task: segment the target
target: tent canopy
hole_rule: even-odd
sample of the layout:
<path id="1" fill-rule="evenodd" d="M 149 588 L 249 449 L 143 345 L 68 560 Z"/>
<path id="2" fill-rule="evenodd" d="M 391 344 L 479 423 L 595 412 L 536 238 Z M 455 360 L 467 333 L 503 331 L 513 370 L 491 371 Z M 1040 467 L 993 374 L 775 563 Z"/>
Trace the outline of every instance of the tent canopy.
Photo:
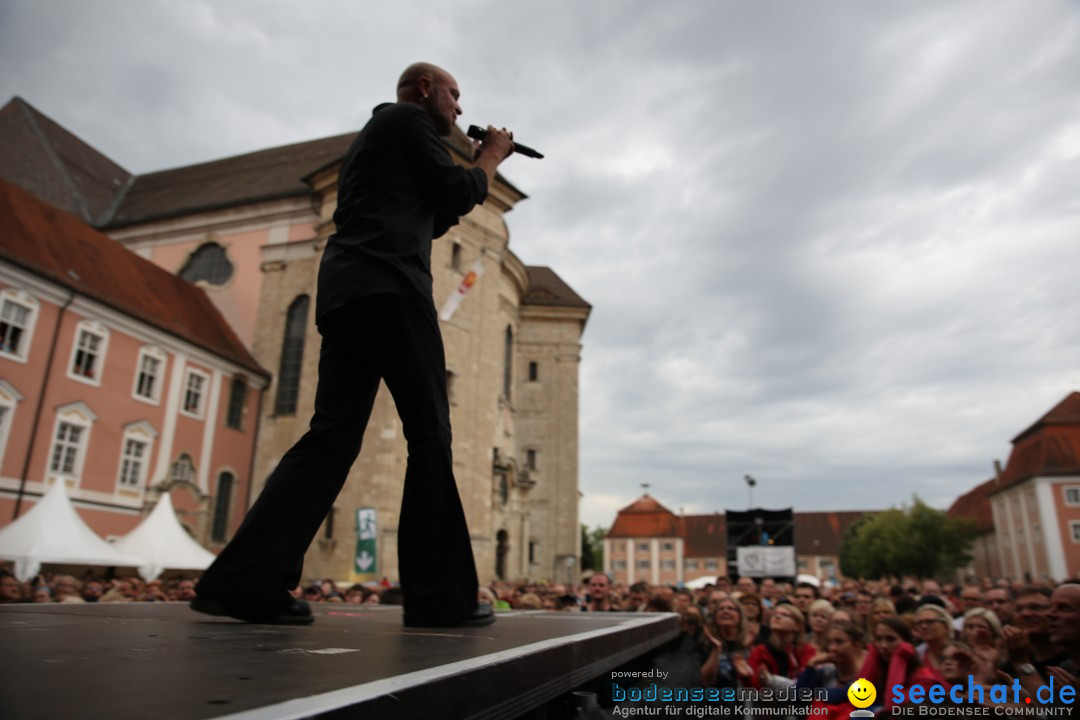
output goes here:
<path id="1" fill-rule="evenodd" d="M 151 513 L 131 532 L 113 543 L 112 547 L 126 554 L 142 558 L 138 567 L 140 575 L 147 581 L 153 580 L 165 570 L 205 570 L 216 557 L 200 545 L 184 530 L 174 511 L 170 495 L 164 494 Z"/>
<path id="2" fill-rule="evenodd" d="M 115 548 L 97 535 L 76 512 L 68 496 L 65 481 L 56 481 L 38 503 L 28 512 L 0 530 L 0 559 L 15 561 L 15 576 L 21 581 L 28 581 L 36 575 L 43 563 L 61 564 L 136 567 L 143 562 Z"/>

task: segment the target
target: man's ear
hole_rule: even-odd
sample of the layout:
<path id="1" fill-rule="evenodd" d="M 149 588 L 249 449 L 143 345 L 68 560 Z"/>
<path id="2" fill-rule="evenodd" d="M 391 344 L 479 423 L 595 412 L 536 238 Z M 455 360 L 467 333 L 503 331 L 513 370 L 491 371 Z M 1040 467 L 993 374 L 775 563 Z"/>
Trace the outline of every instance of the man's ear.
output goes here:
<path id="1" fill-rule="evenodd" d="M 433 94 L 434 86 L 433 78 L 429 75 L 421 75 L 417 81 L 417 86 L 420 98 L 425 98 Z"/>

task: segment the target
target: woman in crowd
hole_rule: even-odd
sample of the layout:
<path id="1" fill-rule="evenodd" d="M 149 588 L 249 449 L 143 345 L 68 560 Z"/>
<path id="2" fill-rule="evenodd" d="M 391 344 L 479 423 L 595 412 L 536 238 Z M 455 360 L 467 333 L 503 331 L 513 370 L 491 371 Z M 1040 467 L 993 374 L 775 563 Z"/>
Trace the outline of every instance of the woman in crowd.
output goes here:
<path id="1" fill-rule="evenodd" d="M 725 688 L 742 686 L 750 680 L 751 670 L 745 656 L 745 622 L 742 609 L 738 602 L 730 598 L 724 598 L 715 605 L 713 615 L 704 625 L 703 630 L 708 647 L 709 653 L 701 668 L 703 686 Z"/>
<path id="2" fill-rule="evenodd" d="M 743 637 L 743 647 L 752 647 L 765 641 L 768 636 L 768 628 L 765 623 L 766 611 L 764 604 L 760 596 L 752 592 L 742 594 L 738 599 L 744 618 L 745 631 Z"/>
<path id="3" fill-rule="evenodd" d="M 808 641 L 814 648 L 817 653 L 825 652 L 827 641 L 826 637 L 832 616 L 836 610 L 828 600 L 819 599 L 812 602 L 808 609 L 810 634 Z"/>
<path id="4" fill-rule="evenodd" d="M 924 604 L 917 609 L 915 619 L 916 628 L 923 641 L 916 649 L 923 664 L 940 672 L 942 668 L 945 649 L 948 643 L 953 637 L 953 621 L 951 615 L 942 607 L 932 604 Z"/>
<path id="5" fill-rule="evenodd" d="M 779 605 L 771 611 L 769 623 L 770 634 L 768 641 L 754 647 L 750 652 L 749 661 L 752 674 L 749 680 L 751 685 L 756 688 L 789 684 L 799 675 L 816 651 L 811 644 L 803 642 L 804 615 L 793 605 L 784 603 Z"/>
<path id="6" fill-rule="evenodd" d="M 872 601 L 871 610 L 871 622 L 876 623 L 882 617 L 898 615 L 895 606 L 889 598 L 885 597 L 877 597 Z"/>
<path id="7" fill-rule="evenodd" d="M 972 647 L 981 666 L 997 667 L 1003 658 L 1001 643 L 1002 635 L 1002 626 L 996 614 L 987 608 L 977 607 L 965 612 L 961 638 Z"/>
<path id="8" fill-rule="evenodd" d="M 830 623 L 826 633 L 825 648 L 812 657 L 798 679 L 797 686 L 804 687 L 837 688 L 843 691 L 842 696 L 846 696 L 846 692 L 851 683 L 858 679 L 858 674 L 865 657 L 866 649 L 862 641 L 862 631 L 853 623 L 848 621 Z"/>
<path id="9" fill-rule="evenodd" d="M 921 686 L 925 694 L 933 684 L 943 682 L 939 674 L 923 665 L 913 645 L 913 635 L 908 625 L 898 616 L 883 617 L 875 623 L 872 629 L 873 641 L 867 651 L 859 676 L 868 680 L 877 688 L 891 688 L 897 685 L 904 686 L 906 699 L 912 687 Z M 879 692 L 878 699 L 883 700 L 886 714 L 892 715 L 893 692 Z"/>
<path id="10" fill-rule="evenodd" d="M 826 649 L 812 657 L 795 684 L 801 688 L 822 688 L 827 690 L 827 699 L 823 702 L 815 701 L 814 706 L 824 708 L 824 714 L 831 718 L 846 718 L 852 708 L 847 701 L 847 690 L 858 677 L 866 653 L 862 630 L 851 621 L 831 622 L 826 635 Z"/>

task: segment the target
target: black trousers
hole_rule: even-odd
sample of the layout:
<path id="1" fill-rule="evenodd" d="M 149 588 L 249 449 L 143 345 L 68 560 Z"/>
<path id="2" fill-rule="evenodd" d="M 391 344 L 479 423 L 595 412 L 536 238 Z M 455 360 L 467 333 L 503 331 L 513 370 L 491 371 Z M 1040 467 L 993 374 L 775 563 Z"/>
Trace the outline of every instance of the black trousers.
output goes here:
<path id="1" fill-rule="evenodd" d="M 237 533 L 199 582 L 200 594 L 250 603 L 273 602 L 300 582 L 304 555 L 339 492 L 359 452 L 381 378 L 394 398 L 409 449 L 398 532 L 398 562 L 406 616 L 452 622 L 476 609 L 478 582 L 468 529 L 452 469 L 451 435 L 444 349 L 432 299 L 412 295 L 378 294 L 361 298 L 328 314 L 320 323 L 322 339 L 314 414 L 308 432 L 283 456 Z"/>

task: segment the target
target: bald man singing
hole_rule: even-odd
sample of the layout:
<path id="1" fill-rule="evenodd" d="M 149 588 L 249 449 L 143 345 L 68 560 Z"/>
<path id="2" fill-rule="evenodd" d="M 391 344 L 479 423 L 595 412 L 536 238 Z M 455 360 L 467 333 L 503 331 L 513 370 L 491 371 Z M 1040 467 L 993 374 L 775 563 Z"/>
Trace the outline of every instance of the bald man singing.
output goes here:
<path id="1" fill-rule="evenodd" d="M 406 627 L 462 627 L 487 625 L 495 620 L 491 606 L 477 603 L 478 582 L 468 528 L 452 470 L 451 433 L 444 350 L 432 294 L 431 244 L 488 195 L 498 165 L 514 151 L 510 133 L 490 127 L 470 169 L 455 164 L 441 138 L 449 136 L 461 111 L 459 86 L 449 72 L 422 62 L 407 68 L 398 81 L 397 102 L 380 105 L 349 149 L 340 172 L 334 234 L 329 239 L 319 269 L 316 323 L 322 339 L 314 414 L 308 431 L 283 457 L 236 534 L 200 581 L 191 608 L 206 614 L 228 616 L 254 623 L 307 624 L 313 620 L 309 605 L 289 594 L 301 579 L 304 554 L 338 494 L 357 455 L 381 378 L 393 395 L 409 448 L 398 534 L 398 559 Z"/>

